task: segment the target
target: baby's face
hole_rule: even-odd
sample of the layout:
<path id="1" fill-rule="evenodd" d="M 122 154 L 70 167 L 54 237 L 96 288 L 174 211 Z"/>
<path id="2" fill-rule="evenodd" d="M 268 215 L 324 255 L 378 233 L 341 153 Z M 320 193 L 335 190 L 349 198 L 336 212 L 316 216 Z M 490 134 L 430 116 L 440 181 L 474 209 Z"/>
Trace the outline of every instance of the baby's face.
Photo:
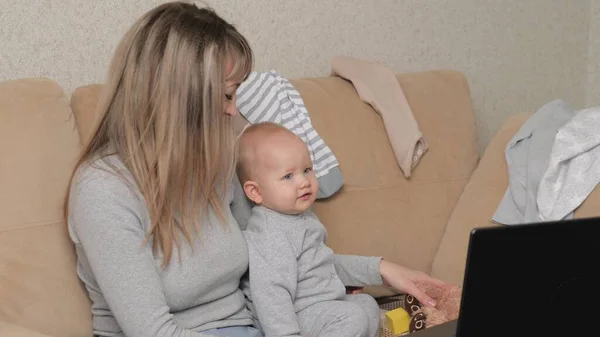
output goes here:
<path id="1" fill-rule="evenodd" d="M 256 178 L 262 198 L 262 205 L 281 213 L 290 214 L 298 214 L 307 210 L 316 199 L 318 188 L 318 183 L 314 173 L 311 158 L 305 143 L 297 137 L 283 133 L 277 139 L 266 144 L 261 150 L 261 154 L 257 162 L 259 168 L 256 172 Z"/>

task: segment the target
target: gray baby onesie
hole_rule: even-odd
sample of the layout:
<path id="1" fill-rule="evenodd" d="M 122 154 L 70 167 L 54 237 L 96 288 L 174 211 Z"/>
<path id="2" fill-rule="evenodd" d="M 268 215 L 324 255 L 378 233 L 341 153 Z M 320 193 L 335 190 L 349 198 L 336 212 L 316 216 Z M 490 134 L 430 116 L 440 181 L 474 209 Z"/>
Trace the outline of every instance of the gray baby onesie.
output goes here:
<path id="1" fill-rule="evenodd" d="M 325 245 L 327 234 L 326 230 L 312 210 L 299 215 L 285 215 L 261 206 L 255 206 L 244 233 L 249 248 L 249 282 L 244 282 L 244 292 L 248 298 L 248 305 L 258 322 L 257 326 L 261 329 L 266 337 L 294 336 L 307 335 L 312 336 L 374 337 L 378 335 L 380 318 L 379 308 L 373 298 L 367 294 L 353 295 L 345 295 L 345 285 L 342 281 L 344 271 L 336 271 L 334 260 L 346 257 L 337 255 Z M 379 267 L 380 258 L 366 258 L 374 261 L 366 264 L 371 268 Z M 354 256 L 348 258 L 360 259 Z"/>

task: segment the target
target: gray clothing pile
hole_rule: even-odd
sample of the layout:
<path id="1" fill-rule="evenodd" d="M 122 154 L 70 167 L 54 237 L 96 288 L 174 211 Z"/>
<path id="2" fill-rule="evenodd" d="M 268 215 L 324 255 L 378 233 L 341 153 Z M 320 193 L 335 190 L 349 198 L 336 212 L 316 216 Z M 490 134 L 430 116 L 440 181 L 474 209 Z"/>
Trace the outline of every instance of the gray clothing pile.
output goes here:
<path id="1" fill-rule="evenodd" d="M 558 130 L 554 142 L 553 148 L 548 161 L 548 167 L 540 182 L 538 193 L 538 205 L 540 216 L 543 221 L 554 221 L 573 216 L 573 212 L 581 205 L 596 188 L 600 181 L 600 106 L 596 106 L 578 110 L 569 121 Z"/>
<path id="2" fill-rule="evenodd" d="M 509 175 L 509 186 L 492 219 L 498 223 L 508 225 L 572 219 L 575 211 L 585 200 L 600 182 L 600 107 L 591 107 L 579 110 L 575 110 L 562 100 L 554 100 L 544 105 L 532 116 L 528 119 L 510 141 L 506 148 L 506 158 Z"/>
<path id="3" fill-rule="evenodd" d="M 522 125 L 520 129 L 512 138 L 506 146 L 505 154 L 509 176 L 509 185 L 501 202 L 492 218 L 495 222 L 506 225 L 512 225 L 524 223 L 533 223 L 541 221 L 537 200 L 539 184 L 548 167 L 548 163 L 556 134 L 560 128 L 572 118 L 574 111 L 564 101 L 556 100 L 544 105 Z M 571 218 L 573 214 L 569 214 L 565 218 Z"/>

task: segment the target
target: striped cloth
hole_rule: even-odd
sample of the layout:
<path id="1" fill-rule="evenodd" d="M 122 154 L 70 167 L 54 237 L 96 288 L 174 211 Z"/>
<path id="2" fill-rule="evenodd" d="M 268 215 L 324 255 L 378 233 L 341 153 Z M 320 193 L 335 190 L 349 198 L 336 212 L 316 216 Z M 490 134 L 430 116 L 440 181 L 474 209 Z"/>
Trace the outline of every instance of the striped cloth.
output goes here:
<path id="1" fill-rule="evenodd" d="M 313 127 L 307 110 L 299 93 L 287 79 L 279 75 L 272 69 L 268 72 L 252 72 L 247 79 L 240 86 L 237 91 L 237 108 L 250 124 L 256 124 L 262 122 L 273 122 L 281 125 L 292 131 L 304 141 L 309 150 L 315 174 L 319 182 L 319 198 L 327 197 L 335 193 L 343 184 L 341 173 L 338 168 L 339 164 L 335 156 Z"/>

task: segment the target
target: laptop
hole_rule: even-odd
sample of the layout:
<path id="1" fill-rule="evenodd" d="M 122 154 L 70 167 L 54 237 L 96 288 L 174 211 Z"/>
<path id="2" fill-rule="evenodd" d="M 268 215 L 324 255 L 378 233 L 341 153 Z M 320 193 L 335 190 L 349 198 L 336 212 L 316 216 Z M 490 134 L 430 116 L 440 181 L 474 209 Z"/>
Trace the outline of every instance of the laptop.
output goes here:
<path id="1" fill-rule="evenodd" d="M 457 320 L 412 333 L 410 337 L 424 337 L 563 336 L 600 336 L 600 304 L 598 300 L 600 284 L 599 280 L 600 266 L 600 218 L 582 219 L 496 227 L 476 228 L 470 234 L 459 316 Z"/>

